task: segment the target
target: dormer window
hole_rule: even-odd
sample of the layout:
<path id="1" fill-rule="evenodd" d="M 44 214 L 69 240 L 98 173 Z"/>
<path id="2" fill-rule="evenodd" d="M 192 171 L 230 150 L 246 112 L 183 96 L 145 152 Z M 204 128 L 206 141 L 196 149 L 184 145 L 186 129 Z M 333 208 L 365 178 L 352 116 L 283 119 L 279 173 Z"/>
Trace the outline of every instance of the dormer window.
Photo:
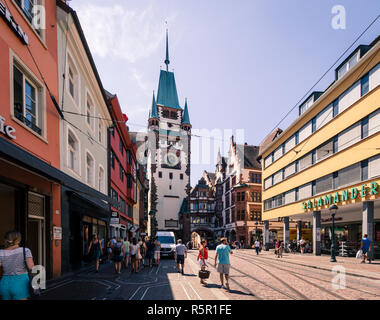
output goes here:
<path id="1" fill-rule="evenodd" d="M 304 113 L 306 110 L 310 108 L 314 101 L 314 97 L 312 95 L 300 108 L 300 115 Z"/>
<path id="2" fill-rule="evenodd" d="M 354 67 L 359 60 L 359 51 L 357 51 L 346 63 L 337 70 L 337 75 L 338 79 L 339 79 L 345 75 L 348 71 Z"/>

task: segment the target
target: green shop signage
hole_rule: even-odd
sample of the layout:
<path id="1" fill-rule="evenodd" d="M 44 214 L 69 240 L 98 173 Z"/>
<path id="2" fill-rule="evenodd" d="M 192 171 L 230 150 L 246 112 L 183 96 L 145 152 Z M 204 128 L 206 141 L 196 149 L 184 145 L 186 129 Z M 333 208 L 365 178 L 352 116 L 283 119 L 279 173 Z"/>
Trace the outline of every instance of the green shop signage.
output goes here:
<path id="1" fill-rule="evenodd" d="M 342 190 L 340 195 L 337 191 L 336 193 L 318 197 L 311 200 L 305 201 L 302 202 L 302 206 L 303 210 L 314 209 L 320 207 L 351 200 L 355 200 L 359 196 L 363 198 L 369 195 L 378 195 L 378 185 L 376 182 L 372 182 L 367 188 L 367 184 L 363 184 L 360 188 L 354 188 Z"/>

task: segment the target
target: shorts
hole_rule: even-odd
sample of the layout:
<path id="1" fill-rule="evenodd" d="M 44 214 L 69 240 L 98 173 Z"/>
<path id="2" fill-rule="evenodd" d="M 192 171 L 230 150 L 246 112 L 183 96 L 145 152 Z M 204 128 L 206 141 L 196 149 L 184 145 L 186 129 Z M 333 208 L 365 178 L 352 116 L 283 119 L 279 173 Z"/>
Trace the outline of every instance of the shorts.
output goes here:
<path id="1" fill-rule="evenodd" d="M 219 262 L 217 269 L 217 270 L 219 273 L 229 275 L 230 268 L 230 264 L 220 264 Z"/>
<path id="2" fill-rule="evenodd" d="M 160 251 L 155 251 L 154 254 L 154 259 L 160 259 Z"/>
<path id="3" fill-rule="evenodd" d="M 123 260 L 123 256 L 121 255 L 114 255 L 113 260 L 115 262 L 121 262 Z"/>
<path id="4" fill-rule="evenodd" d="M 0 281 L 0 295 L 3 300 L 22 300 L 30 297 L 29 286 L 29 278 L 28 274 L 24 274 L 20 275 L 4 275 Z"/>
<path id="5" fill-rule="evenodd" d="M 129 252 L 125 252 L 124 259 L 125 259 L 129 258 Z"/>
<path id="6" fill-rule="evenodd" d="M 147 254 L 146 258 L 150 260 L 154 259 L 154 252 L 152 251 L 148 251 Z"/>
<path id="7" fill-rule="evenodd" d="M 207 259 L 201 260 L 203 259 L 199 259 L 199 263 L 201 268 L 204 266 L 208 267 L 208 260 Z"/>
<path id="8" fill-rule="evenodd" d="M 361 249 L 362 251 L 363 256 L 364 255 L 368 253 L 368 249 L 363 248 Z"/>
<path id="9" fill-rule="evenodd" d="M 184 265 L 185 259 L 184 255 L 177 255 L 176 259 L 177 263 L 177 264 L 181 264 Z"/>

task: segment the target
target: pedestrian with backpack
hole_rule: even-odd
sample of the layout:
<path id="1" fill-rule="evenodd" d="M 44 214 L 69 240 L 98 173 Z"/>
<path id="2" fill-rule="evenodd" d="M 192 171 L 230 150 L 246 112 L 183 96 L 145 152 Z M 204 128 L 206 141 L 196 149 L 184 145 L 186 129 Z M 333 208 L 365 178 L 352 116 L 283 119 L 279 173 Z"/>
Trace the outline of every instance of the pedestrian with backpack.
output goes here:
<path id="1" fill-rule="evenodd" d="M 121 236 L 117 240 L 116 244 L 114 244 L 113 249 L 113 258 L 115 265 L 115 272 L 118 274 L 122 273 L 121 272 L 121 266 L 125 252 L 125 251 Z"/>

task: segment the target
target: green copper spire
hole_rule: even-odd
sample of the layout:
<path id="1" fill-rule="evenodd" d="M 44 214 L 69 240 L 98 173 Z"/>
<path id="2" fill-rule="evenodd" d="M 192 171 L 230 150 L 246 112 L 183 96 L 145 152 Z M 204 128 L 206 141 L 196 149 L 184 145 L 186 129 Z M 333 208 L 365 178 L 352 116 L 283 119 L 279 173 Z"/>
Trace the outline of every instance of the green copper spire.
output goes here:
<path id="1" fill-rule="evenodd" d="M 152 118 L 159 119 L 158 114 L 156 102 L 154 91 L 153 90 L 153 95 L 152 106 L 149 117 Z"/>
<path id="2" fill-rule="evenodd" d="M 186 97 L 185 104 L 185 105 L 182 117 L 182 122 L 180 123 L 185 124 L 186 124 L 190 125 L 190 121 L 189 116 L 187 103 L 187 99 Z"/>
<path id="3" fill-rule="evenodd" d="M 166 31 L 166 58 L 164 62 L 165 62 L 166 66 L 166 71 L 168 71 L 168 66 L 170 63 L 169 56 L 168 41 L 168 28 Z"/>

